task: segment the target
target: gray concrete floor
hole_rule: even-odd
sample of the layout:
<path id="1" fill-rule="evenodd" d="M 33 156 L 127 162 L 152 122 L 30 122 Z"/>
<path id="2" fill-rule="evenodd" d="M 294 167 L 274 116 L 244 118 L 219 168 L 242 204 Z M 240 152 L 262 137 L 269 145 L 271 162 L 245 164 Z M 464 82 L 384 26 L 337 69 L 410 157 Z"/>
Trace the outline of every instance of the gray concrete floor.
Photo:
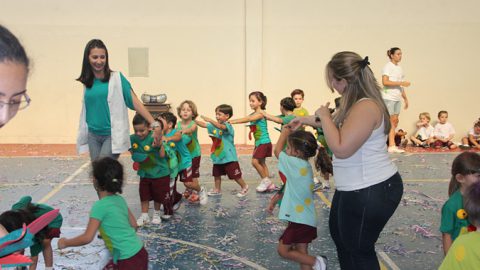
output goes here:
<path id="1" fill-rule="evenodd" d="M 299 269 L 296 264 L 281 259 L 276 252 L 276 244 L 286 225 L 277 219 L 278 208 L 272 217 L 264 211 L 271 194 L 258 194 L 253 191 L 258 182 L 258 175 L 251 166 L 249 156 L 241 156 L 240 161 L 244 178 L 251 187 L 251 191 L 245 199 L 237 199 L 232 193 L 239 188 L 234 182 L 228 180 L 222 181 L 223 193 L 221 197 L 211 198 L 206 206 L 184 204 L 173 219 L 158 226 L 148 226 L 140 229 L 139 233 L 144 240 L 149 254 L 151 269 L 262 269 Z M 437 269 L 443 258 L 439 228 L 441 206 L 446 199 L 449 175 L 452 160 L 458 153 L 419 154 L 391 155 L 405 181 L 405 192 L 400 206 L 382 233 L 376 247 L 384 269 Z M 87 223 L 90 207 L 97 198 L 90 181 L 87 158 L 57 158 L 37 157 L 33 158 L 0 158 L 0 209 L 7 210 L 22 195 L 31 195 L 35 201 L 44 200 L 53 207 L 60 208 L 65 220 L 62 229 L 63 236 L 70 237 L 82 232 Z M 55 250 L 54 259 L 56 269 L 99 269 L 108 255 L 101 240 L 96 239 L 92 244 L 79 248 L 70 248 L 63 251 Z M 310 255 L 325 254 L 329 259 L 329 269 L 339 269 L 335 248 L 328 231 L 328 220 L 329 208 L 327 204 L 334 192 L 330 190 L 317 195 L 316 204 L 319 222 L 318 227 L 318 237 L 310 246 Z M 138 196 L 138 178 L 132 169 L 130 158 L 124 155 L 120 160 L 124 164 L 128 179 L 123 195 L 136 216 L 141 212 Z M 208 188 L 212 188 L 211 163 L 208 157 L 202 157 L 200 182 Z M 276 158 L 270 158 L 268 164 L 271 172 L 276 174 Z M 39 269 L 44 269 L 41 262 Z"/>

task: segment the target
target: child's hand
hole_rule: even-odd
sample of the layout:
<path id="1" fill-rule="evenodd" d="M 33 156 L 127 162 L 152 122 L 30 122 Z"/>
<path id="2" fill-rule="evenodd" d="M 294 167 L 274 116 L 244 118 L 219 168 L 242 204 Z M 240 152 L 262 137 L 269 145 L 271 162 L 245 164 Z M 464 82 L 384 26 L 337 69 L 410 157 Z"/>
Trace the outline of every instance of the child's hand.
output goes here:
<path id="1" fill-rule="evenodd" d="M 63 249 L 67 247 L 65 243 L 65 237 L 64 239 L 63 237 L 59 239 L 57 244 L 58 248 L 59 249 Z"/>

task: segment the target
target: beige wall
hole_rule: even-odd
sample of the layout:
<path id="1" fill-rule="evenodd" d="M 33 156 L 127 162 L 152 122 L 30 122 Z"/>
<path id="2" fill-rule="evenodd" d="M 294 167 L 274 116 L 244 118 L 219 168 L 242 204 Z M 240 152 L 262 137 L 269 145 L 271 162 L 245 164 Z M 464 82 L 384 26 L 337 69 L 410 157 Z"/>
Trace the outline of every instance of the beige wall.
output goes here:
<path id="1" fill-rule="evenodd" d="M 401 64 L 412 85 L 408 91 L 410 107 L 400 115 L 400 126 L 413 134 L 418 112 L 429 111 L 435 120 L 437 111 L 444 109 L 450 111 L 450 119 L 457 131 L 456 141 L 470 128 L 474 120 L 480 116 L 476 100 L 478 96 L 475 82 L 478 71 L 480 36 L 480 20 L 476 13 L 480 6 L 479 1 L 409 1 L 393 2 L 368 0 L 364 1 L 225 0 L 143 1 L 110 0 L 102 1 L 47 0 L 41 1 L 4 1 L 0 10 L 0 23 L 11 29 L 23 42 L 33 62 L 28 88 L 33 101 L 31 106 L 0 131 L 0 143 L 74 143 L 81 102 L 82 86 L 74 80 L 79 75 L 84 45 L 92 38 L 103 39 L 109 50 L 111 67 L 124 73 L 132 84 L 137 94 L 165 92 L 174 107 L 185 98 L 194 100 L 202 114 L 214 116 L 214 107 L 221 103 L 233 104 L 235 117 L 243 116 L 250 112 L 246 96 L 253 90 L 262 89 L 269 99 L 267 108 L 270 113 L 278 113 L 280 99 L 288 95 L 293 88 L 303 88 L 306 92 L 305 106 L 312 112 L 320 105 L 337 97 L 327 89 L 324 82 L 324 66 L 334 53 L 341 50 L 352 50 L 370 57 L 371 67 L 380 79 L 380 70 L 387 61 L 386 50 L 393 46 L 401 47 L 405 56 Z M 149 78 L 128 77 L 128 47 L 149 47 Z M 236 143 L 244 143 L 246 139 L 244 126 L 237 126 Z M 204 131 L 199 133 L 202 144 L 210 142 Z M 272 139 L 276 139 L 278 134 L 271 125 Z"/>

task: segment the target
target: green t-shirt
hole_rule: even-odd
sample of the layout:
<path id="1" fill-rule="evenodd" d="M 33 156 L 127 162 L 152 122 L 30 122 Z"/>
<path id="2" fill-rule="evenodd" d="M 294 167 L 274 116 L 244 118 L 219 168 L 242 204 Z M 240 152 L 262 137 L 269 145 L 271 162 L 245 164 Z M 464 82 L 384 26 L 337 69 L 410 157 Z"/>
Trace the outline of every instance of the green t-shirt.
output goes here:
<path id="1" fill-rule="evenodd" d="M 216 127 L 212 123 L 207 123 L 207 128 L 209 136 L 211 137 L 213 142 L 211 155 L 212 163 L 215 164 L 225 164 L 231 162 L 238 161 L 236 150 L 234 143 L 234 130 L 231 124 L 227 122 L 223 123 L 226 127 L 225 131 Z"/>
<path id="2" fill-rule="evenodd" d="M 457 217 L 458 210 L 463 209 L 463 197 L 459 189 L 452 194 L 442 207 L 440 231 L 443 233 L 447 233 L 451 235 L 452 241 L 456 239 L 464 231 L 466 231 L 469 224 L 468 219 L 461 219 Z"/>
<path id="3" fill-rule="evenodd" d="M 176 151 L 171 146 L 170 148 L 170 143 L 166 142 L 162 142 L 164 147 L 170 173 L 170 177 L 171 179 L 175 179 L 177 177 L 179 170 L 179 165 Z"/>
<path id="4" fill-rule="evenodd" d="M 187 168 L 192 166 L 192 158 L 188 149 L 184 142 L 184 140 L 189 140 L 188 136 L 184 135 L 182 135 L 182 139 L 180 141 L 176 142 L 172 141 L 168 141 L 169 146 L 177 152 L 178 166 L 178 170 L 181 171 Z M 177 131 L 182 130 L 177 127 L 177 129 L 174 129 L 164 136 L 169 137 L 170 137 L 174 135 Z"/>
<path id="5" fill-rule="evenodd" d="M 130 136 L 132 156 L 133 161 L 140 163 L 139 169 L 137 172 L 138 175 L 143 178 L 159 178 L 170 175 L 170 171 L 165 157 L 160 157 L 160 147 L 152 147 L 153 140 L 153 132 L 151 131 L 142 141 L 137 135 L 133 134 Z"/>
<path id="6" fill-rule="evenodd" d="M 478 269 L 480 265 L 480 232 L 476 231 L 475 232 L 471 232 L 464 235 L 460 235 L 453 243 L 449 250 L 440 267 L 439 270 L 465 270 Z"/>
<path id="7" fill-rule="evenodd" d="M 113 255 L 114 261 L 126 259 L 130 258 L 140 251 L 143 246 L 142 242 L 129 222 L 128 207 L 124 198 L 118 195 L 109 195 L 95 202 L 90 213 L 90 217 L 100 221 L 100 226 L 103 230 L 105 234 L 102 234 L 106 241 L 111 241 L 113 248 Z"/>
<path id="8" fill-rule="evenodd" d="M 326 150 L 328 155 L 331 157 L 333 156 L 333 153 L 329 147 L 328 147 L 324 133 L 322 128 L 316 128 L 317 136 L 317 140 Z"/>
<path id="9" fill-rule="evenodd" d="M 285 189 L 279 213 L 279 219 L 286 220 L 292 222 L 309 225 L 309 226 L 316 227 L 316 215 L 313 197 L 313 189 L 314 187 L 312 167 L 308 161 L 292 156 L 287 155 L 285 152 L 281 152 L 278 161 L 278 169 L 286 178 Z"/>
<path id="10" fill-rule="evenodd" d="M 294 111 L 294 115 L 297 116 L 301 117 L 308 116 L 309 116 L 309 114 L 307 110 L 305 108 L 301 107 L 299 108 L 295 108 Z"/>
<path id="11" fill-rule="evenodd" d="M 270 143 L 271 141 L 269 136 L 267 124 L 267 120 L 264 118 L 262 118 L 257 120 L 250 122 L 250 132 L 253 133 L 253 136 L 255 140 L 255 145 L 256 147 L 262 144 Z"/>
<path id="12" fill-rule="evenodd" d="M 196 157 L 202 156 L 201 155 L 201 148 L 198 139 L 197 128 L 193 133 L 189 134 L 185 134 L 185 136 L 182 136 L 182 140 L 184 140 L 184 142 L 191 155 L 192 159 Z M 189 125 L 186 126 L 186 128 L 191 128 L 195 122 L 191 121 Z M 178 122 L 177 123 L 177 127 L 182 128 L 181 121 L 180 121 Z"/>
<path id="13" fill-rule="evenodd" d="M 98 79 L 94 79 L 92 87 L 85 90 L 84 99 L 86 111 L 86 120 L 89 131 L 97 135 L 107 136 L 112 134 L 111 133 L 110 111 L 108 103 L 108 88 L 109 82 L 103 82 Z M 123 94 L 125 103 L 127 107 L 133 110 L 134 108 L 131 92 L 131 85 L 127 79 L 120 73 Z"/>
<path id="14" fill-rule="evenodd" d="M 297 115 L 291 114 L 289 115 L 278 115 L 278 116 L 282 121 L 281 127 L 282 125 L 282 127 L 287 124 L 291 122 L 296 116 Z"/>

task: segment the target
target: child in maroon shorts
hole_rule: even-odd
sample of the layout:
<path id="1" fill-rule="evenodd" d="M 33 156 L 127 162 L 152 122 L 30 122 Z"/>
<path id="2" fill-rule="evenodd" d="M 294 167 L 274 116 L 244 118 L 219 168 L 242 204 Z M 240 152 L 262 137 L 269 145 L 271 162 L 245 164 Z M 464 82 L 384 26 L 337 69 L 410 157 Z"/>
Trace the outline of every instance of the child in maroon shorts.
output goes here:
<path id="1" fill-rule="evenodd" d="M 257 192 L 263 192 L 275 190 L 275 186 L 269 178 L 269 171 L 266 162 L 266 158 L 272 156 L 272 146 L 267 127 L 267 121 L 265 118 L 263 110 L 266 110 L 267 98 L 262 92 L 256 91 L 249 94 L 249 103 L 251 108 L 254 112 L 248 116 L 238 119 L 230 120 L 230 124 L 237 124 L 250 122 L 249 126 L 250 128 L 249 138 L 251 139 L 252 133 L 255 140 L 255 147 L 252 158 L 252 164 L 257 171 L 261 178 L 261 182 L 256 189 Z"/>
<path id="2" fill-rule="evenodd" d="M 213 142 L 211 149 L 211 157 L 213 165 L 212 175 L 214 176 L 215 184 L 215 188 L 206 193 L 210 196 L 214 196 L 221 195 L 221 175 L 227 175 L 231 179 L 236 181 L 240 186 L 242 190 L 237 193 L 237 197 L 244 197 L 248 192 L 248 186 L 242 178 L 242 174 L 239 166 L 238 159 L 234 143 L 234 130 L 231 124 L 226 121 L 233 115 L 233 110 L 230 105 L 222 104 L 215 109 L 217 122 L 210 118 L 203 116 L 202 117 L 207 123 L 197 121 L 197 125 L 207 129 Z"/>
<path id="3" fill-rule="evenodd" d="M 299 130 L 292 132 L 290 126 L 286 125 L 283 129 L 274 150 L 275 155 L 279 160 L 278 167 L 281 174 L 286 178 L 285 189 L 282 198 L 279 214 L 279 219 L 288 221 L 288 226 L 280 238 L 278 246 L 278 252 L 281 257 L 298 262 L 302 269 L 307 266 L 322 270 L 326 269 L 326 258 L 322 256 L 312 256 L 308 254 L 308 244 L 317 237 L 316 219 L 316 215 L 313 197 L 313 171 L 308 159 L 316 154 L 318 146 L 315 137 L 309 132 L 303 130 Z M 287 146 L 284 152 L 282 151 L 286 142 Z"/>
<path id="4" fill-rule="evenodd" d="M 150 222 L 148 214 L 149 206 L 150 201 L 154 200 L 154 210 L 151 223 L 157 225 L 161 223 L 160 212 L 160 208 L 163 203 L 165 213 L 171 215 L 171 201 L 169 198 L 170 186 L 170 179 L 169 175 L 170 173 L 163 145 L 159 147 L 153 147 L 153 133 L 150 129 L 147 121 L 141 115 L 136 114 L 133 119 L 134 134 L 130 136 L 132 158 L 134 162 L 134 169 L 140 177 L 139 192 L 141 204 L 141 209 L 142 213 L 137 220 L 137 225 L 142 226 Z"/>

